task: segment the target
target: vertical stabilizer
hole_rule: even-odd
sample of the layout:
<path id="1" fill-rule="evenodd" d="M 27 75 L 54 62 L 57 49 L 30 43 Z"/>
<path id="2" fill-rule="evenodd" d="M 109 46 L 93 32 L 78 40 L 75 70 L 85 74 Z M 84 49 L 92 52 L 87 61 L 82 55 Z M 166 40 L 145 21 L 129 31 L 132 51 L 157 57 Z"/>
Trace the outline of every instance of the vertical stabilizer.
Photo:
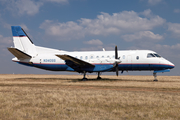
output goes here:
<path id="1" fill-rule="evenodd" d="M 14 47 L 24 52 L 25 53 L 26 53 L 32 56 L 36 55 L 36 50 L 35 46 L 31 40 L 25 32 L 20 26 L 11 26 L 13 37 Z"/>

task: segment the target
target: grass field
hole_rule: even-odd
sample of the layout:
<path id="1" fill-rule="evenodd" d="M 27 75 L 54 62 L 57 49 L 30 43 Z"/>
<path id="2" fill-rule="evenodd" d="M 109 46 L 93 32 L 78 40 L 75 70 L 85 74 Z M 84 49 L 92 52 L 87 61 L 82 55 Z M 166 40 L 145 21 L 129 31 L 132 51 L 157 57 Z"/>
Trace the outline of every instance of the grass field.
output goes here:
<path id="1" fill-rule="evenodd" d="M 5 120 L 18 120 L 22 119 L 33 120 L 43 119 L 44 120 L 49 119 L 53 120 L 62 119 L 68 119 L 89 120 L 87 119 L 102 120 L 114 120 L 121 119 L 125 120 L 130 119 L 145 119 L 150 120 L 173 119 L 180 119 L 180 76 L 158 76 L 158 82 L 153 82 L 153 76 L 108 76 L 102 75 L 103 80 L 96 80 L 96 76 L 93 75 L 87 76 L 89 80 L 87 81 L 81 81 L 82 75 L 0 75 L 0 119 Z"/>

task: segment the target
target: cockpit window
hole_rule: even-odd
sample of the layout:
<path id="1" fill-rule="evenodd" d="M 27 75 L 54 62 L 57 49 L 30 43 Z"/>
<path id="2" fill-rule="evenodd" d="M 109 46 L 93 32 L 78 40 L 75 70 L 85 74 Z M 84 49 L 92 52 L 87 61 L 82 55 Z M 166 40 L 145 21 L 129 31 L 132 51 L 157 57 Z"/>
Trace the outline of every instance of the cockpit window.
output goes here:
<path id="1" fill-rule="evenodd" d="M 153 54 L 157 57 L 162 57 L 156 53 Z"/>
<path id="2" fill-rule="evenodd" d="M 155 55 L 151 53 L 148 53 L 147 56 L 147 58 L 155 57 Z"/>
<path id="3" fill-rule="evenodd" d="M 162 57 L 156 53 L 148 53 L 147 56 L 147 58 L 156 57 L 160 57 L 158 58 Z"/>

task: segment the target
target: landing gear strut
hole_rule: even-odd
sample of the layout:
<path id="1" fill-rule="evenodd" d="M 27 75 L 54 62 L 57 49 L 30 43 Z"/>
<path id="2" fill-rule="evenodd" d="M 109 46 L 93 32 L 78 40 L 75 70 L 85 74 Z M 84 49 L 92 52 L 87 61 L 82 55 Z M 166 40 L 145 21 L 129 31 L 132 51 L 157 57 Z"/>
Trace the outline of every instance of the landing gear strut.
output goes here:
<path id="1" fill-rule="evenodd" d="M 100 72 L 98 72 L 98 76 L 97 79 L 102 79 L 100 76 Z"/>
<path id="2" fill-rule="evenodd" d="M 154 81 L 158 82 L 156 81 L 158 81 L 157 78 L 157 73 L 153 73 L 154 78 Z"/>
<path id="3" fill-rule="evenodd" d="M 86 76 L 86 72 L 84 71 L 84 78 L 83 76 L 82 80 L 85 81 L 88 79 L 85 77 Z"/>

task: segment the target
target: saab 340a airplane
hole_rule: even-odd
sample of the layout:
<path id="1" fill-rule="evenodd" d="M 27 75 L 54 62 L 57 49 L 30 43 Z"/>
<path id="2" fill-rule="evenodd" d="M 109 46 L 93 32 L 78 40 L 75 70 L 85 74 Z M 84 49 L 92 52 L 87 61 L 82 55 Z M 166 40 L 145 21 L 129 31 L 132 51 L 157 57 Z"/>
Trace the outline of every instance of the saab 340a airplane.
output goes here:
<path id="1" fill-rule="evenodd" d="M 12 31 L 13 37 L 14 47 L 8 48 L 9 51 L 16 57 L 12 59 L 12 61 L 25 65 L 52 71 L 70 71 L 82 73 L 84 74 L 83 80 L 86 80 L 86 73 L 98 72 L 98 76 L 97 79 L 101 79 L 100 74 L 100 73 L 105 72 L 116 72 L 117 77 L 118 75 L 118 71 L 122 71 L 121 73 L 123 73 L 123 71 L 142 71 L 142 70 L 147 71 L 153 71 L 154 81 L 157 81 L 156 77 L 158 72 L 169 72 L 170 70 L 171 69 L 175 67 L 174 64 L 165 59 L 159 55 L 155 52 L 150 50 L 129 50 L 119 51 L 117 50 L 117 46 L 115 47 L 115 51 L 89 51 L 71 52 L 53 49 L 37 46 L 35 46 L 31 40 L 25 32 L 20 26 L 12 26 Z"/>

